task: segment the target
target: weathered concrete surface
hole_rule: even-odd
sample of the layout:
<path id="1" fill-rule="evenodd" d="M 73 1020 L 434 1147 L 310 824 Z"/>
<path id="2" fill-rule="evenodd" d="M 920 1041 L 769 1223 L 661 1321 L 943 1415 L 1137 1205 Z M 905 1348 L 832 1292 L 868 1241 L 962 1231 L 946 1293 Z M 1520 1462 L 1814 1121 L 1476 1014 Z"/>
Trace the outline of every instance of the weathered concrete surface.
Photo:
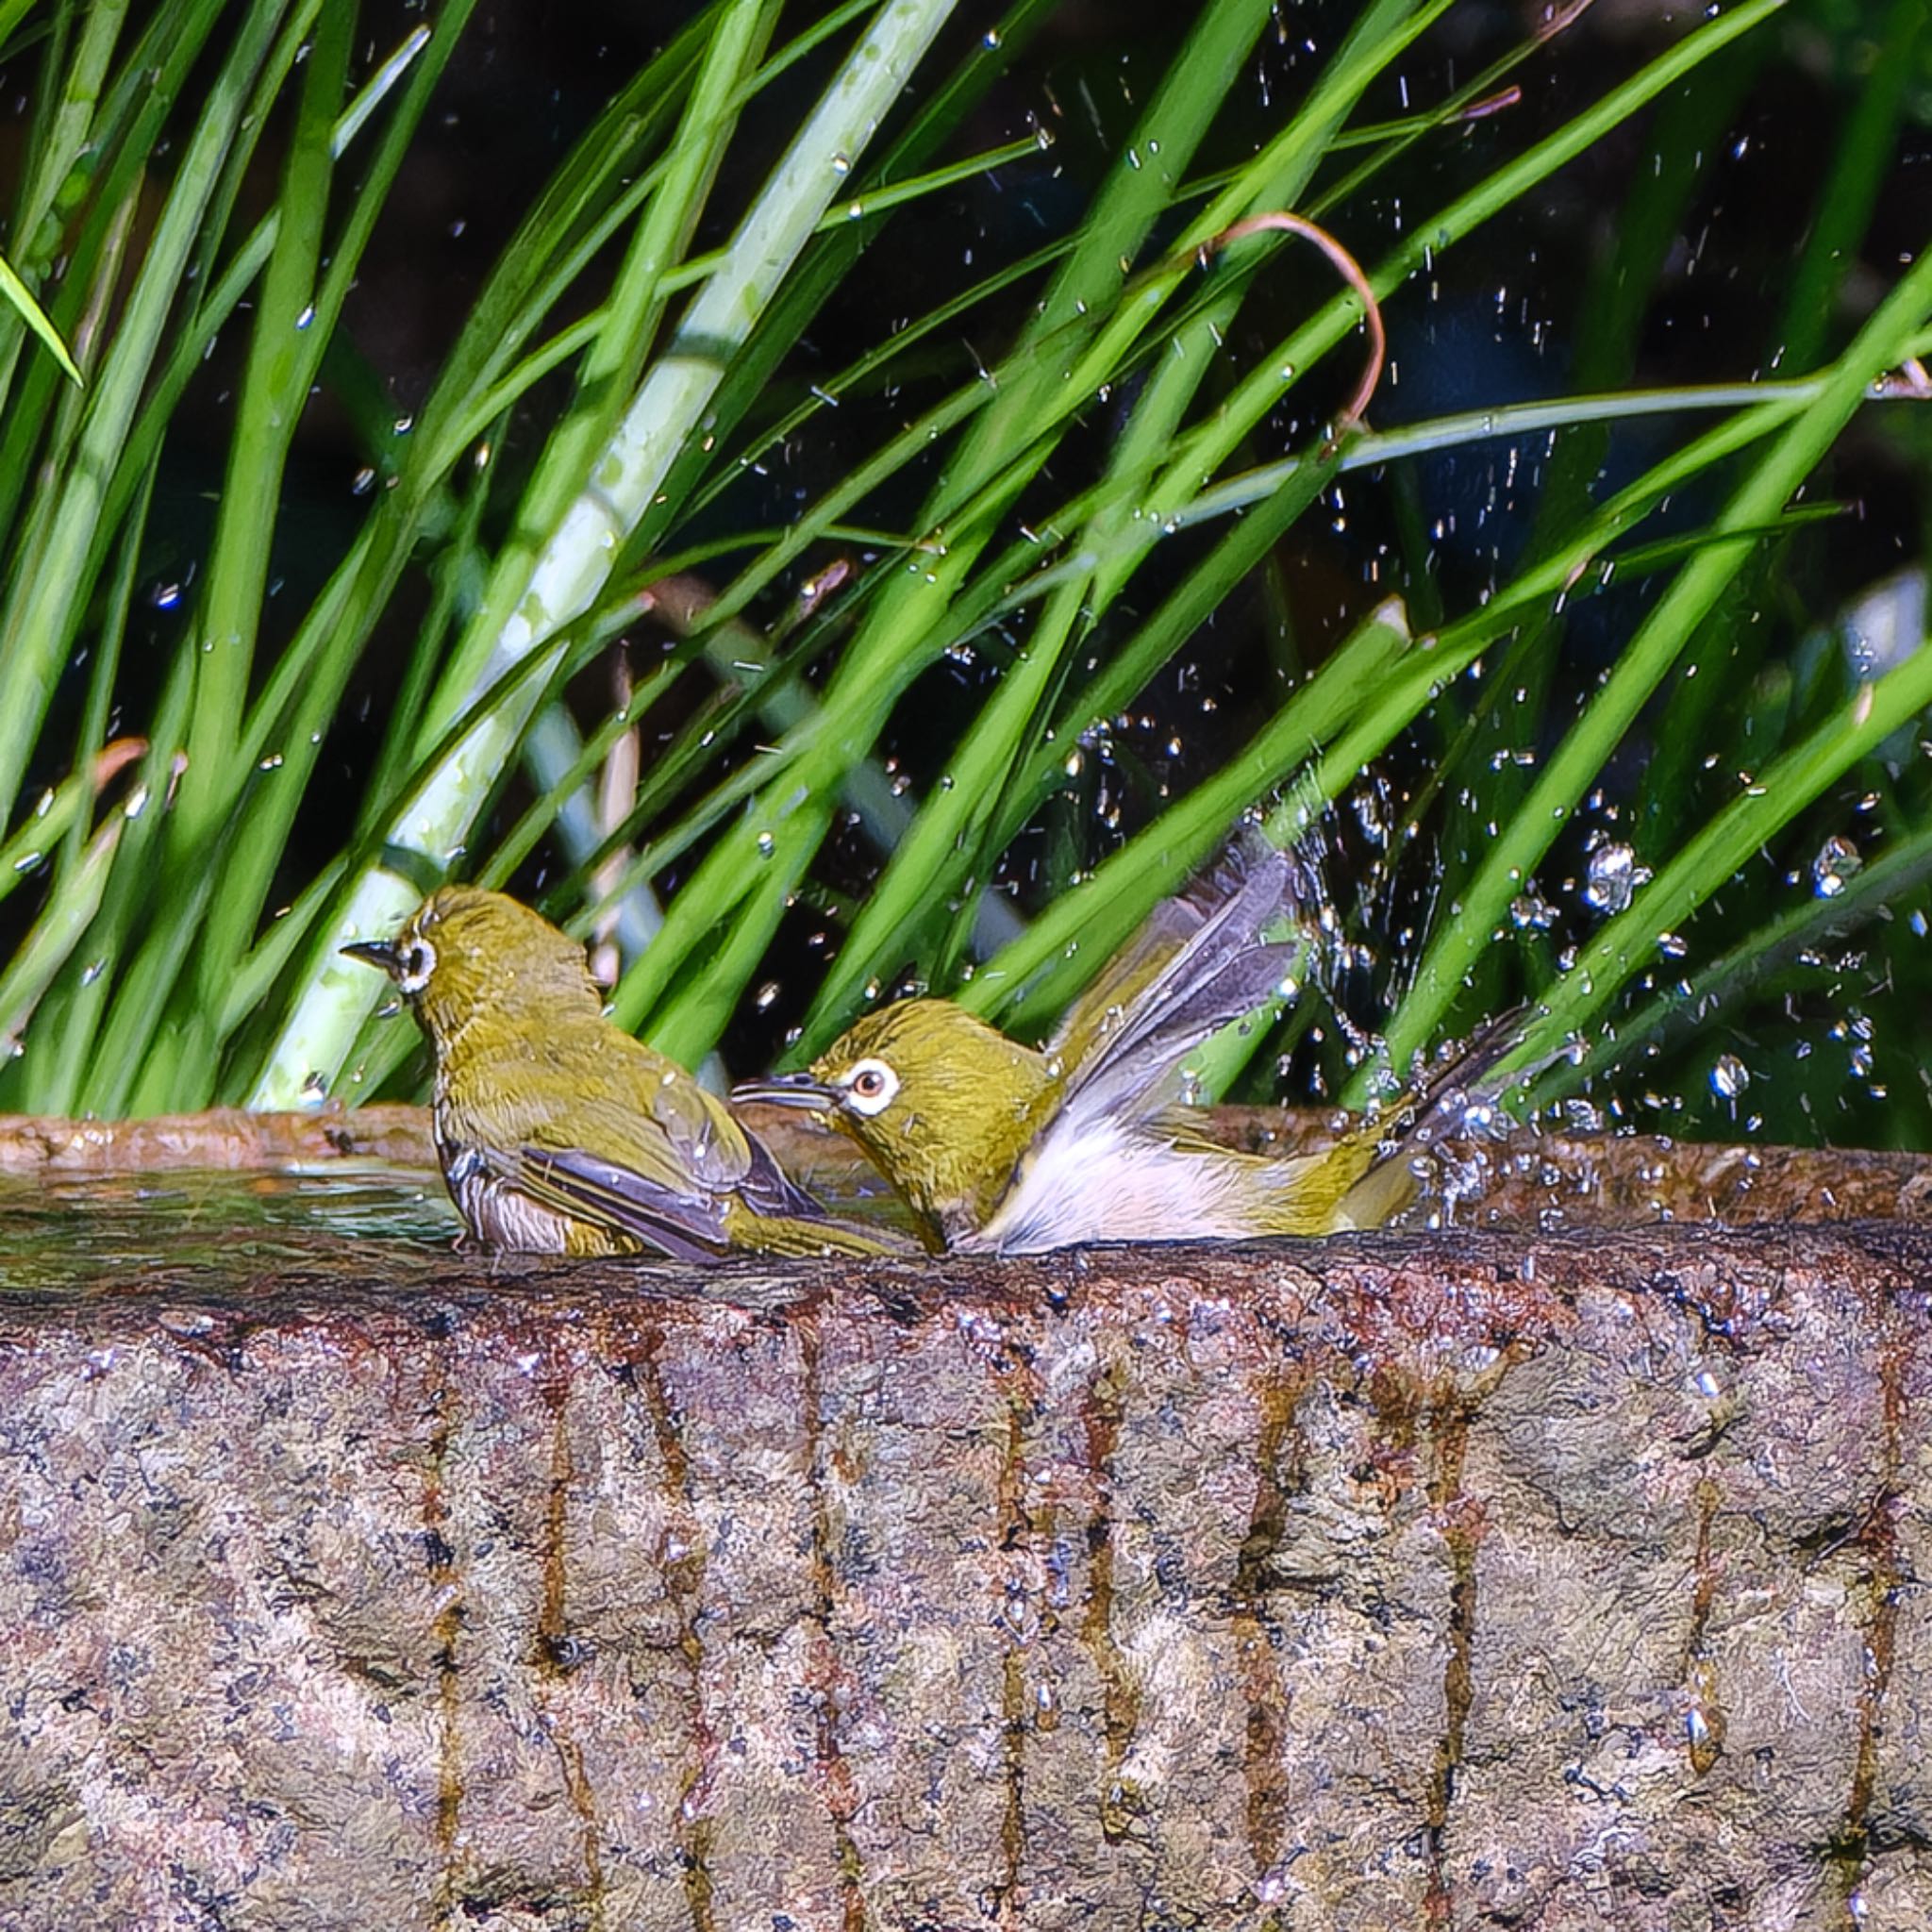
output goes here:
<path id="1" fill-rule="evenodd" d="M 200 1297 L 179 1284 L 75 1306 L 0 1304 L 0 1924 L 18 1932 L 126 1926 L 401 1928 L 1290 1927 L 1768 1928 L 1932 1924 L 1932 1621 L 1924 1586 L 1932 1490 L 1932 1230 L 1855 1224 L 1827 1229 L 1363 1237 L 1316 1244 L 1066 1255 L 1029 1264 L 688 1274 L 611 1264 L 417 1264 L 399 1290 L 374 1264 Z"/>

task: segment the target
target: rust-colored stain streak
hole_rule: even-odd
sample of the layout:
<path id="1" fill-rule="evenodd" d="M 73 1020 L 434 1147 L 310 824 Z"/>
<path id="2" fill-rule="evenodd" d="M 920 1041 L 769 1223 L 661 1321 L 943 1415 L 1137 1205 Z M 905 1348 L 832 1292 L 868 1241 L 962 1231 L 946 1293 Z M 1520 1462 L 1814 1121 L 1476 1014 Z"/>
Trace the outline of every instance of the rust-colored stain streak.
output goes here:
<path id="1" fill-rule="evenodd" d="M 1443 1847 L 1457 1773 L 1464 1757 L 1466 1724 L 1474 1698 L 1473 1657 L 1477 1607 L 1476 1551 L 1486 1517 L 1481 1501 L 1463 1494 L 1463 1474 L 1470 1427 L 1483 1398 L 1494 1386 L 1507 1363 L 1500 1362 L 1479 1391 L 1445 1389 L 1430 1403 L 1427 1432 L 1433 1454 L 1428 1487 L 1430 1502 L 1438 1516 L 1451 1568 L 1443 1688 L 1443 1728 L 1435 1751 L 1425 1811 L 1430 1868 L 1424 1905 L 1428 1924 L 1447 1924 L 1453 1917 L 1453 1901 Z"/>
<path id="2" fill-rule="evenodd" d="M 1246 1787 L 1245 1826 L 1256 1874 L 1266 1874 L 1280 1857 L 1288 1823 L 1289 1792 L 1283 1767 L 1291 1698 L 1277 1655 L 1278 1628 L 1268 1606 L 1272 1568 L 1285 1531 L 1289 1498 L 1305 1485 L 1305 1447 L 1294 1419 L 1306 1387 L 1306 1377 L 1268 1376 L 1258 1391 L 1260 1424 L 1255 1457 L 1256 1489 L 1249 1526 L 1237 1559 L 1231 1620 L 1247 1708 L 1243 1769 Z M 1263 1926 L 1279 1923 L 1272 1913 Z"/>
<path id="3" fill-rule="evenodd" d="M 463 1792 L 460 1754 L 460 1686 L 458 1646 L 462 1619 L 458 1564 L 447 1535 L 446 1473 L 448 1453 L 461 1413 L 455 1385 L 440 1349 L 431 1357 L 432 1385 L 428 1392 L 431 1422 L 423 1504 L 425 1551 L 434 1606 L 432 1663 L 438 1677 L 438 1794 L 437 1816 L 438 1875 L 434 1902 L 437 1924 L 446 1926 L 456 1924 L 458 1905 L 458 1836 Z"/>
<path id="4" fill-rule="evenodd" d="M 1471 1427 L 1513 1367 L 1541 1346 L 1542 1324 L 1529 1329 L 1491 1330 L 1499 1348 L 1493 1362 L 1475 1376 L 1441 1385 L 1428 1399 L 1426 1435 L 1432 1452 L 1427 1494 L 1439 1520 L 1451 1568 L 1443 1689 L 1444 1721 L 1435 1755 L 1426 1808 L 1426 1833 L 1431 1864 L 1424 1910 L 1430 1924 L 1450 1923 L 1453 1902 L 1442 1847 L 1457 1774 L 1464 1757 L 1467 1722 L 1474 1699 L 1473 1661 L 1478 1603 L 1476 1556 L 1488 1517 L 1482 1499 L 1464 1493 L 1464 1472 Z"/>
<path id="5" fill-rule="evenodd" d="M 691 1757 L 677 1806 L 678 1852 L 692 1932 L 716 1932 L 710 1863 L 715 1829 L 707 1807 L 719 1747 L 705 1709 L 703 1691 L 704 1649 L 700 1620 L 707 1564 L 701 1526 L 693 1507 L 690 1461 L 664 1383 L 661 1367 L 665 1330 L 654 1324 L 643 1328 L 630 1364 L 633 1379 L 643 1397 L 659 1459 L 662 1491 L 681 1551 L 660 1550 L 659 1566 L 677 1614 L 680 1651 L 691 1673 L 690 1724 Z"/>
<path id="6" fill-rule="evenodd" d="M 569 1435 L 570 1363 L 564 1345 L 551 1338 L 537 1387 L 550 1417 L 551 1431 L 541 1556 L 543 1577 L 535 1657 L 540 1684 L 536 1700 L 547 1718 L 568 1797 L 577 1820 L 585 1877 L 585 1902 L 591 1932 L 604 1932 L 606 1892 L 598 1812 L 579 1744 L 573 1739 L 544 1685 L 567 1673 L 575 1658 L 566 1618 L 566 1586 L 569 1494 L 575 1477 Z"/>
<path id="7" fill-rule="evenodd" d="M 573 1740 L 554 1732 L 554 1740 L 570 1801 L 582 1824 L 582 1843 L 586 1878 L 584 1900 L 591 1932 L 604 1932 L 607 1924 L 606 1887 L 594 1796 L 585 1769 L 580 1746 Z"/>
<path id="8" fill-rule="evenodd" d="M 849 1826 L 859 1802 L 857 1783 L 841 1744 L 841 1715 L 851 1691 L 850 1678 L 840 1658 L 834 1630 L 834 1572 L 825 1473 L 821 1376 L 822 1329 L 816 1309 L 802 1316 L 798 1324 L 808 1484 L 811 1506 L 811 1571 L 818 1638 L 810 1667 L 809 1690 L 814 1703 L 816 1771 L 831 1822 L 840 1879 L 842 1932 L 864 1932 L 868 1923 L 864 1900 L 862 1859 Z"/>
<path id="9" fill-rule="evenodd" d="M 1710 1611 L 1715 1599 L 1717 1579 L 1711 1543 L 1712 1527 L 1723 1494 L 1717 1483 L 1708 1476 L 1700 1480 L 1695 1491 L 1699 1518 L 1691 1626 L 1688 1644 L 1692 1655 L 1702 1650 Z"/>
<path id="10" fill-rule="evenodd" d="M 1122 1363 L 1105 1361 L 1090 1383 L 1082 1402 L 1088 1469 L 1093 1484 L 1095 1504 L 1087 1530 L 1089 1581 L 1081 1634 L 1102 1683 L 1103 1768 L 1100 1796 L 1101 1827 L 1111 1842 L 1132 1831 L 1141 1811 L 1139 1794 L 1124 1782 L 1122 1772 L 1141 1712 L 1141 1693 L 1113 1637 L 1112 1621 L 1114 1591 L 1113 1463 L 1124 1412 L 1126 1376 Z"/>
<path id="11" fill-rule="evenodd" d="M 550 1417 L 551 1429 L 542 1543 L 542 1590 L 540 1607 L 536 1660 L 539 1670 L 552 1675 L 566 1667 L 568 1653 L 566 1616 L 566 1548 L 569 1492 L 575 1475 L 568 1431 L 569 1374 L 554 1341 L 547 1353 L 538 1389 Z"/>
<path id="12" fill-rule="evenodd" d="M 1687 1743 L 1692 1769 L 1700 1776 L 1709 1774 L 1721 1755 L 1726 1727 L 1715 1663 L 1707 1650 L 1706 1636 L 1717 1588 L 1717 1570 L 1712 1550 L 1712 1527 L 1723 1495 L 1717 1481 L 1706 1476 L 1698 1483 L 1695 1493 L 1699 1515 L 1691 1622 L 1686 1650 L 1686 1719 Z"/>
<path id="13" fill-rule="evenodd" d="M 1845 1885 L 1845 1917 L 1848 1927 L 1860 1927 L 1864 1921 L 1856 1905 L 1857 1888 L 1863 1878 L 1870 1847 L 1869 1816 L 1879 1775 L 1878 1753 L 1885 1726 L 1885 1699 L 1896 1656 L 1898 1597 L 1906 1582 L 1898 1546 L 1897 1514 L 1903 1504 L 1899 1490 L 1906 1402 L 1903 1380 L 1912 1354 L 1909 1341 L 1901 1333 L 1895 1311 L 1889 1306 L 1878 1313 L 1876 1324 L 1883 1336 L 1879 1362 L 1884 1427 L 1879 1493 L 1857 1540 L 1868 1557 L 1872 1608 L 1866 1630 L 1867 1667 L 1858 1703 L 1858 1741 L 1854 1776 L 1837 1840 Z"/>
<path id="14" fill-rule="evenodd" d="M 1018 1927 L 1024 1922 L 1021 1890 L 1024 1849 L 1024 1756 L 1027 1712 L 1024 1632 L 1016 1626 L 1010 1602 L 1001 1605 L 1007 1636 L 1002 1673 L 1002 1768 L 1006 1797 L 1001 1824 L 1002 1871 L 997 1889 L 997 1923 L 1003 1927 Z M 1007 1382 L 1007 1431 L 998 1481 L 998 1548 L 1003 1552 L 1024 1551 L 1034 1528 L 1024 1502 L 1024 1433 L 1033 1404 L 1022 1391 L 1025 1375 L 1009 1371 L 1001 1378 Z"/>

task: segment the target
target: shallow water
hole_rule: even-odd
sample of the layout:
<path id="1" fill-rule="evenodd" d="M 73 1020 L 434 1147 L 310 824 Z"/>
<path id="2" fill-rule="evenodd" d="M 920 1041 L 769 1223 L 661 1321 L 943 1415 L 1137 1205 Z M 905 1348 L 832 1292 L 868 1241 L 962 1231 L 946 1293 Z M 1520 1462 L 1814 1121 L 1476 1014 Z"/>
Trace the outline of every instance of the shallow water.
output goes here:
<path id="1" fill-rule="evenodd" d="M 406 1277 L 448 1254 L 461 1225 L 438 1175 L 377 1165 L 332 1162 L 326 1172 L 279 1173 L 186 1170 L 117 1175 L 87 1174 L 0 1177 L 0 1292 L 80 1299 L 98 1293 L 255 1284 L 289 1272 L 310 1277 L 336 1272 L 366 1279 L 374 1268 Z"/>
<path id="2" fill-rule="evenodd" d="M 122 1174 L 89 1172 L 0 1175 L 0 1294 L 63 1302 L 130 1293 L 182 1294 L 242 1300 L 289 1286 L 325 1301 L 331 1283 L 398 1288 L 442 1278 L 462 1224 L 438 1174 L 377 1162 L 335 1159 L 311 1170 L 175 1169 Z M 910 1229 L 898 1203 L 881 1187 L 850 1171 L 808 1177 L 814 1192 L 836 1214 Z M 501 1265 L 518 1275 L 569 1265 L 558 1257 L 501 1257 Z M 640 1256 L 638 1266 L 680 1266 Z"/>

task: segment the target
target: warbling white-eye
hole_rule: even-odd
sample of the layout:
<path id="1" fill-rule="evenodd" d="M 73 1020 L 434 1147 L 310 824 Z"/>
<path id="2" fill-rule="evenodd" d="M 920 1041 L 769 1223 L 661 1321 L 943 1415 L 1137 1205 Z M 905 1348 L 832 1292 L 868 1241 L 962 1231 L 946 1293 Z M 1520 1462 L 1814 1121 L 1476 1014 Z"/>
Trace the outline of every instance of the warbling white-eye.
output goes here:
<path id="1" fill-rule="evenodd" d="M 821 1205 L 786 1176 L 765 1145 L 688 1073 L 609 1022 L 580 946 L 531 909 L 497 892 L 448 886 L 429 896 L 391 941 L 352 942 L 341 950 L 386 971 L 415 1012 L 434 1050 L 433 1129 L 447 1187 L 475 1241 L 496 1248 L 599 1257 L 651 1250 L 699 1262 L 735 1252 L 795 1255 L 891 1253 L 894 1242 L 828 1218 Z"/>
<path id="2" fill-rule="evenodd" d="M 1262 938 L 1291 889 L 1291 860 L 1252 847 L 1235 852 L 1236 878 L 1210 884 L 1223 896 L 1211 909 L 1187 897 L 1165 901 L 1068 1015 L 1042 1051 L 1024 1047 L 947 1000 L 901 1001 L 858 1022 L 803 1074 L 740 1085 L 733 1096 L 799 1107 L 855 1140 L 908 1205 L 930 1251 L 1032 1253 L 1087 1241 L 1235 1239 L 1275 1234 L 1308 1236 L 1382 1224 L 1415 1194 L 1419 1183 L 1409 1160 L 1417 1136 L 1453 1119 L 1460 1090 L 1513 1045 L 1520 1030 L 1512 1017 L 1379 1119 L 1352 1128 L 1321 1151 L 1285 1158 L 1245 1154 L 1211 1142 L 1178 1106 L 1184 1059 L 1215 1031 L 1276 998 L 1297 950 Z"/>

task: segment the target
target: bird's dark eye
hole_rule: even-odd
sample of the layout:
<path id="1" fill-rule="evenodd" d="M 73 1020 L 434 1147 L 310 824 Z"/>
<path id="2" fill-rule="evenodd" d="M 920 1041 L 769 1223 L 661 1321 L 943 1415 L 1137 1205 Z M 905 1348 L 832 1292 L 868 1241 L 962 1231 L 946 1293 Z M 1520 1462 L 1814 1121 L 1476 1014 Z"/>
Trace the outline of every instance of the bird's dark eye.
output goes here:
<path id="1" fill-rule="evenodd" d="M 876 1115 L 892 1101 L 899 1090 L 899 1076 L 888 1063 L 876 1058 L 868 1058 L 858 1063 L 843 1081 L 848 1107 L 858 1113 L 869 1116 Z"/>
<path id="2" fill-rule="evenodd" d="M 398 987 L 406 993 L 417 993 L 425 988 L 435 967 L 436 956 L 434 949 L 426 941 L 416 939 L 401 949 L 397 955 L 396 974 Z"/>

